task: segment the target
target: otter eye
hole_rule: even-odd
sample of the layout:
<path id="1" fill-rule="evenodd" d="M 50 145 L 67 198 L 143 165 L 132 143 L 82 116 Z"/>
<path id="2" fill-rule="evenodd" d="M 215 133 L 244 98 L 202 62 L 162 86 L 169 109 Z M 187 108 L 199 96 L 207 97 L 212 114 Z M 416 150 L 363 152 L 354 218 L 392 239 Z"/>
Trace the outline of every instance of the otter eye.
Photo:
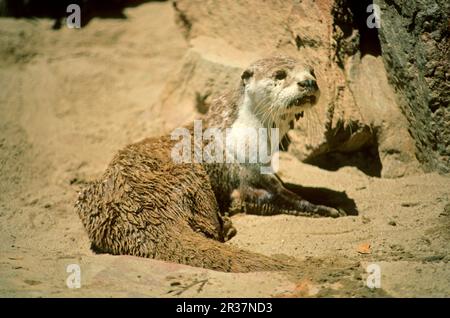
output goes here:
<path id="1" fill-rule="evenodd" d="M 315 72 L 313 68 L 311 68 L 310 73 L 313 77 L 316 77 Z"/>
<path id="2" fill-rule="evenodd" d="M 274 75 L 275 79 L 280 80 L 286 79 L 287 75 L 286 71 L 282 70 L 279 70 L 274 73 Z"/>

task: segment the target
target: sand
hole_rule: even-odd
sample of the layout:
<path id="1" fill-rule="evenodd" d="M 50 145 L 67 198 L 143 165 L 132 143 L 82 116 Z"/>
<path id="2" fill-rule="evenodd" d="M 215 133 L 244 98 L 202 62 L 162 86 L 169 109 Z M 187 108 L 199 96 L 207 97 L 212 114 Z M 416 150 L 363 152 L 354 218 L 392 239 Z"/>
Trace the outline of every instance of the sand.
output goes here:
<path id="1" fill-rule="evenodd" d="M 127 256 L 96 255 L 91 251 L 87 236 L 73 207 L 78 191 L 86 182 L 99 176 L 118 149 L 141 138 L 162 134 L 167 126 L 155 106 L 168 76 L 177 66 L 188 46 L 175 24 L 170 3 L 148 3 L 125 11 L 127 19 L 94 19 L 82 30 L 51 30 L 52 20 L 28 20 L 0 18 L 0 297 L 110 297 L 131 296 L 142 297 L 344 297 L 353 296 L 376 297 L 450 297 L 450 176 L 431 173 L 392 179 L 372 178 L 352 167 L 346 167 L 332 173 L 302 163 L 287 153 L 283 154 L 281 162 L 281 177 L 288 182 L 346 192 L 357 203 L 359 215 L 335 219 L 284 216 L 262 217 L 238 214 L 232 218 L 239 233 L 228 244 L 269 255 L 296 257 L 306 268 L 302 277 L 292 277 L 283 273 L 259 273 L 237 274 L 217 272 L 154 260 Z M 381 288 L 370 289 L 366 286 L 367 264 L 378 264 L 381 271 Z M 79 264 L 81 271 L 81 288 L 67 288 L 68 264 Z"/>

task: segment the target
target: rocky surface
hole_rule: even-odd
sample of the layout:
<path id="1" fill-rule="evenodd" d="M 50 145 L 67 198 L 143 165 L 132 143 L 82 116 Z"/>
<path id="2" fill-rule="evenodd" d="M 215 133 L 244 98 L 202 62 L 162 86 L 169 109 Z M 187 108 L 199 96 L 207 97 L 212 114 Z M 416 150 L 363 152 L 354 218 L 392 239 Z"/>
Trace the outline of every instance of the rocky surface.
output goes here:
<path id="1" fill-rule="evenodd" d="M 415 141 L 418 159 L 430 170 L 450 171 L 450 112 L 449 108 L 450 98 L 450 27 L 449 23 L 450 3 L 445 0 L 420 0 L 414 1 L 392 0 L 379 0 L 374 2 L 381 6 L 382 20 L 382 25 L 379 31 L 383 54 L 383 60 L 389 76 L 390 81 L 395 89 L 400 100 L 399 104 L 408 121 L 408 128 Z"/>

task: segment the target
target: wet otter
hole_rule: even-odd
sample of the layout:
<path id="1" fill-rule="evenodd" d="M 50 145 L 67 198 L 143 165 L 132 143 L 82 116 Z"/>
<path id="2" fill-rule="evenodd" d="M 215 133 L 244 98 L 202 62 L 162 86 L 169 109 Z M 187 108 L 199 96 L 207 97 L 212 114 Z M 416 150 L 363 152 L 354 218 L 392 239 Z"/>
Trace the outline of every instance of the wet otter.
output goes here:
<path id="1" fill-rule="evenodd" d="M 285 265 L 272 258 L 238 249 L 222 243 L 234 235 L 235 231 L 225 214 L 231 207 L 255 214 L 271 214 L 286 213 L 295 215 L 316 214 L 327 216 L 338 216 L 339 212 L 332 208 L 312 204 L 286 189 L 275 173 L 261 174 L 260 164 L 222 163 L 175 163 L 172 159 L 172 150 L 177 142 L 169 136 L 149 138 L 128 146 L 117 154 L 109 165 L 101 180 L 94 182 L 81 192 L 76 207 L 95 251 L 116 254 L 126 254 L 147 257 L 217 270 L 239 272 L 282 269 Z M 260 128 L 278 128 L 280 137 L 287 133 L 290 123 L 296 115 L 315 104 L 319 91 L 312 68 L 290 57 L 277 56 L 257 61 L 243 72 L 238 87 L 215 100 L 204 120 L 204 128 L 213 127 L 221 129 L 230 128 L 230 139 L 242 138 L 239 128 L 245 127 Z M 202 141 L 194 146 L 201 150 L 207 145 Z M 188 126 L 189 132 L 193 134 L 194 126 Z"/>

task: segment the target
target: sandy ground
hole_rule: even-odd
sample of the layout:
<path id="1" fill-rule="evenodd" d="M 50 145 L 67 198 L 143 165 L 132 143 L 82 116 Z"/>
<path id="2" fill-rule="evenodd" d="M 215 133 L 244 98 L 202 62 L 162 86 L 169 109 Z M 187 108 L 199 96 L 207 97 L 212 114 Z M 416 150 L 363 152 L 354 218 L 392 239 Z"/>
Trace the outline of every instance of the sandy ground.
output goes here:
<path id="1" fill-rule="evenodd" d="M 99 176 L 115 152 L 126 144 L 147 136 L 163 134 L 161 119 L 155 116 L 154 106 L 168 76 L 185 53 L 187 45 L 175 25 L 170 4 L 150 3 L 126 10 L 127 19 L 95 19 L 81 30 L 51 30 L 52 20 L 0 20 L 0 296 L 15 297 L 145 296 L 168 297 L 241 297 L 388 296 L 431 296 L 450 297 L 450 175 L 425 174 L 395 179 L 381 179 L 368 177 L 354 168 L 347 167 L 332 173 L 301 163 L 287 153 L 282 156 L 281 175 L 286 181 L 307 186 L 318 186 L 345 192 L 357 203 L 360 215 L 333 219 L 282 216 L 268 217 L 237 215 L 232 218 L 239 234 L 228 243 L 263 254 L 294 257 L 304 264 L 304 275 L 295 278 L 283 273 L 228 274 L 129 256 L 96 255 L 89 248 L 89 241 L 73 207 L 78 191 L 85 182 Z M 372 290 L 366 287 L 366 266 L 373 263 L 378 264 L 381 271 L 381 288 Z M 82 288 L 72 290 L 66 286 L 68 264 L 80 264 Z"/>

